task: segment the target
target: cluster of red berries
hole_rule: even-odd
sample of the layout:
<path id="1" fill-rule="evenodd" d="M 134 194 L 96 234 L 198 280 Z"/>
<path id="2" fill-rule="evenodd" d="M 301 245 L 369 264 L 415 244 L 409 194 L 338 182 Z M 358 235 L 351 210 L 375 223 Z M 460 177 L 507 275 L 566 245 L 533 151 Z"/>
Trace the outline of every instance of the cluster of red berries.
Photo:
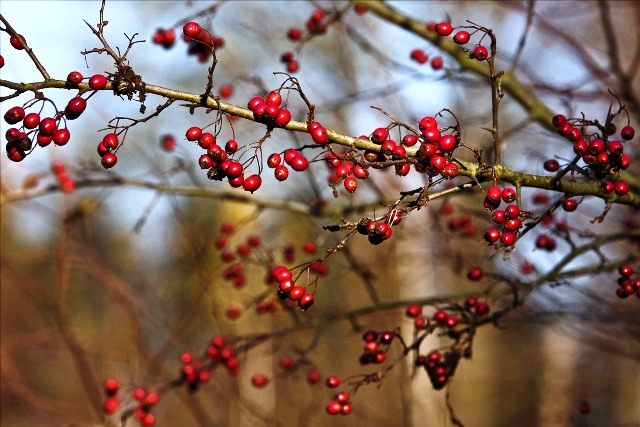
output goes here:
<path id="1" fill-rule="evenodd" d="M 283 155 L 276 153 L 270 154 L 267 160 L 267 167 L 274 169 L 274 177 L 279 181 L 285 181 L 289 175 L 289 169 L 285 166 L 288 165 L 296 171 L 303 171 L 307 169 L 309 165 L 308 159 L 295 149 L 291 148 L 284 151 Z M 283 159 L 286 164 L 282 164 Z"/>
<path id="2" fill-rule="evenodd" d="M 450 380 L 454 373 L 459 361 L 460 355 L 457 351 L 454 350 L 444 353 L 434 350 L 425 355 L 419 355 L 416 360 L 416 366 L 424 366 L 432 385 L 435 390 L 441 390 Z"/>
<path id="3" fill-rule="evenodd" d="M 346 391 L 341 391 L 336 393 L 331 401 L 327 404 L 326 409 L 327 413 L 331 415 L 338 415 L 336 414 L 349 415 L 352 411 L 352 404 L 350 401 L 350 393 Z"/>
<path id="4" fill-rule="evenodd" d="M 606 177 L 626 169 L 631 165 L 631 157 L 624 153 L 624 142 L 633 139 L 636 131 L 630 126 L 623 127 L 620 132 L 621 141 L 617 140 L 608 140 L 609 136 L 615 135 L 617 129 L 614 123 L 609 123 L 602 135 L 596 135 L 588 141 L 583 138 L 582 131 L 573 125 L 573 121 L 558 113 L 552 118 L 552 123 L 558 130 L 559 134 L 573 143 L 573 150 L 583 161 L 593 173 L 596 179 L 601 180 L 601 189 L 603 193 L 608 194 L 614 192 L 620 196 L 624 196 L 629 190 L 628 183 L 620 179 L 613 182 L 605 180 Z"/>
<path id="5" fill-rule="evenodd" d="M 262 180 L 259 175 L 255 174 L 245 177 L 244 174 L 244 166 L 239 162 L 229 157 L 236 153 L 238 149 L 238 143 L 234 140 L 227 141 L 224 148 L 218 145 L 216 136 L 208 132 L 203 132 L 202 128 L 193 126 L 186 131 L 186 138 L 190 141 L 197 142 L 200 147 L 206 149 L 206 153 L 201 155 L 198 162 L 201 169 L 208 169 L 207 177 L 211 179 L 220 181 L 227 177 L 230 186 L 234 188 L 242 187 L 246 191 L 253 193 L 261 186 Z"/>
<path id="6" fill-rule="evenodd" d="M 359 233 L 368 237 L 368 241 L 373 245 L 377 245 L 390 238 L 392 234 L 392 230 L 391 226 L 397 224 L 401 221 L 401 217 L 399 214 L 394 216 L 391 221 L 391 225 L 389 224 L 386 219 L 376 220 L 366 217 L 360 220 L 356 228 Z"/>
<path id="7" fill-rule="evenodd" d="M 263 97 L 254 97 L 248 102 L 247 106 L 253 113 L 255 120 L 265 123 L 270 127 L 281 126 L 279 127 L 284 127 L 291 121 L 291 113 L 285 108 L 280 108 L 282 101 L 282 97 L 278 91 L 272 91 Z"/>
<path id="8" fill-rule="evenodd" d="M 101 162 L 102 166 L 106 169 L 112 168 L 117 162 L 117 155 L 112 151 L 116 150 L 119 144 L 119 140 L 117 134 L 113 133 L 110 133 L 105 135 L 103 139 L 97 146 L 97 151 L 101 158 Z"/>
<path id="9" fill-rule="evenodd" d="M 382 364 L 386 359 L 386 353 L 395 336 L 394 332 L 388 331 L 379 332 L 374 330 L 369 330 L 364 333 L 362 337 L 365 342 L 362 355 L 361 353 L 359 360 L 360 364 L 364 365 L 371 364 Z"/>
<path id="10" fill-rule="evenodd" d="M 431 116 L 425 116 L 419 121 L 418 125 L 421 135 L 408 134 L 403 137 L 401 146 L 390 140 L 385 140 L 382 144 L 381 150 L 384 154 L 389 155 L 394 159 L 400 159 L 404 158 L 402 146 L 412 146 L 419 142 L 421 143 L 415 157 L 419 162 L 414 166 L 416 171 L 434 176 L 440 175 L 448 180 L 458 176 L 458 166 L 453 160 L 453 151 L 461 144 L 457 133 L 443 135 L 438 128 L 437 120 Z M 408 164 L 396 165 L 396 174 L 403 176 L 407 174 L 410 169 Z M 385 137 L 384 132 L 380 135 L 373 133 L 372 138 L 373 142 L 381 141 L 381 137 Z"/>
<path id="11" fill-rule="evenodd" d="M 490 228 L 484 232 L 484 238 L 489 244 L 493 244 L 499 240 L 505 246 L 510 246 L 514 245 L 517 239 L 517 234 L 523 224 L 520 218 L 521 211 L 516 204 L 510 204 L 516 200 L 516 191 L 512 188 L 507 188 L 501 189 L 496 186 L 492 186 L 487 191 L 484 201 L 484 205 L 485 209 L 492 211 L 492 219 L 494 223 L 502 226 L 500 230 L 496 228 Z M 504 210 L 498 208 L 502 201 L 509 203 Z"/>
<path id="12" fill-rule="evenodd" d="M 333 153 L 328 153 L 325 159 L 327 165 L 330 169 L 331 173 L 328 179 L 330 185 L 335 185 L 342 180 L 345 190 L 350 193 L 354 193 L 357 189 L 358 185 L 358 180 L 366 179 L 369 174 L 368 168 L 354 163 L 348 160 L 343 160 L 339 154 Z"/>
<path id="13" fill-rule="evenodd" d="M 422 49 L 418 48 L 414 48 L 410 53 L 410 59 L 411 59 L 421 65 L 427 63 L 429 60 L 429 55 Z M 440 70 L 443 66 L 444 62 L 442 56 L 435 56 L 431 58 L 430 65 L 433 70 Z"/>
<path id="14" fill-rule="evenodd" d="M 619 267 L 618 272 L 620 275 L 618 279 L 617 278 L 618 287 L 616 291 L 616 295 L 620 298 L 626 298 L 630 296 L 635 293 L 638 298 L 640 298 L 640 269 L 638 270 L 638 274 L 634 279 L 633 276 L 634 271 L 632 265 L 624 264 Z"/>
<path id="15" fill-rule="evenodd" d="M 160 394 L 153 392 L 149 392 L 145 389 L 141 387 L 137 387 L 132 390 L 131 397 L 138 403 L 133 413 L 143 427 L 151 427 L 155 425 L 156 418 L 151 412 L 152 408 L 160 401 Z M 118 380 L 113 378 L 109 378 L 104 381 L 103 387 L 106 397 L 103 403 L 103 410 L 105 414 L 114 414 L 120 409 L 121 401 L 117 394 L 120 387 Z"/>
<path id="16" fill-rule="evenodd" d="M 69 176 L 63 163 L 58 161 L 53 163 L 51 168 L 53 173 L 55 173 L 56 177 L 63 192 L 68 193 L 72 192 L 76 186 L 75 182 Z"/>
<path id="17" fill-rule="evenodd" d="M 292 276 L 292 272 L 287 268 L 283 266 L 275 266 L 271 272 L 272 276 L 276 281 L 278 285 L 278 297 L 282 300 L 288 299 L 292 301 L 297 301 L 298 305 L 303 312 L 313 305 L 314 297 L 312 293 L 307 293 L 307 289 L 301 286 L 297 286 Z"/>
<path id="18" fill-rule="evenodd" d="M 13 161 L 18 162 L 23 160 L 33 148 L 33 136 L 38 145 L 42 147 L 48 146 L 52 142 L 56 145 L 61 146 L 66 144 L 70 138 L 70 133 L 67 128 L 58 128 L 59 121 L 51 117 L 41 118 L 39 113 L 32 112 L 27 114 L 23 107 L 15 106 L 6 111 L 4 118 L 5 122 L 10 125 L 14 125 L 22 122 L 21 128 L 10 128 L 5 132 L 6 144 L 6 150 L 8 158 Z"/>
<path id="19" fill-rule="evenodd" d="M 294 73 L 298 71 L 300 66 L 299 62 L 295 59 L 295 57 L 294 53 L 290 51 L 287 51 L 282 53 L 280 57 L 280 61 L 284 63 L 286 66 L 287 72 L 292 73 Z"/>
<path id="20" fill-rule="evenodd" d="M 224 40 L 222 37 L 213 35 L 208 31 L 204 29 L 196 22 L 190 21 L 183 26 L 183 30 L 184 40 L 189 43 L 188 54 L 197 56 L 198 60 L 201 62 L 205 62 L 210 58 L 212 50 L 222 48 L 224 45 Z"/>
<path id="21" fill-rule="evenodd" d="M 469 58 L 481 61 L 487 59 L 489 55 L 487 48 L 479 44 L 477 44 L 474 49 L 469 51 Z M 454 32 L 454 28 L 449 22 L 442 22 L 434 25 L 434 31 L 441 36 L 448 36 Z M 453 35 L 453 40 L 456 44 L 463 45 L 467 44 L 470 40 L 471 34 L 465 30 L 459 30 Z"/>
<path id="22" fill-rule="evenodd" d="M 479 300 L 476 296 L 470 296 L 465 299 L 464 304 L 465 308 L 470 314 L 478 316 L 484 316 L 490 313 L 490 307 L 488 303 L 484 301 Z"/>
<path id="23" fill-rule="evenodd" d="M 175 44 L 176 38 L 175 29 L 168 29 L 158 28 L 154 34 L 152 38 L 152 42 L 162 46 L 166 49 L 171 48 Z"/>
<path id="24" fill-rule="evenodd" d="M 455 216 L 447 221 L 447 227 L 451 232 L 458 233 L 461 237 L 468 238 L 473 238 L 476 234 L 476 227 L 473 222 L 473 219 L 469 215 L 464 214 Z"/>

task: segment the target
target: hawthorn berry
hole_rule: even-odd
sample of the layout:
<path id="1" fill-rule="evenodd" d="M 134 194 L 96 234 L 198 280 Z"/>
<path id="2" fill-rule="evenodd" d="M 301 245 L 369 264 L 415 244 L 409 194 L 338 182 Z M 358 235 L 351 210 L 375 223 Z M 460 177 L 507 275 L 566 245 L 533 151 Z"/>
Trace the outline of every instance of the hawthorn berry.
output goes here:
<path id="1" fill-rule="evenodd" d="M 635 135 L 635 131 L 633 127 L 629 126 L 626 126 L 621 129 L 620 134 L 622 139 L 627 140 L 627 141 L 633 139 Z"/>
<path id="2" fill-rule="evenodd" d="M 232 96 L 233 92 L 233 86 L 229 84 L 225 84 L 220 87 L 219 91 L 219 95 L 223 98 L 228 98 Z"/>
<path id="3" fill-rule="evenodd" d="M 261 185 L 262 181 L 262 180 L 259 175 L 254 174 L 244 179 L 243 182 L 242 186 L 245 191 L 249 191 L 251 193 L 255 192 Z"/>
<path id="4" fill-rule="evenodd" d="M 484 235 L 484 239 L 489 243 L 493 243 L 497 241 L 500 237 L 500 233 L 497 229 L 493 228 L 487 229 Z"/>
<path id="5" fill-rule="evenodd" d="M 377 144 L 382 144 L 387 140 L 388 136 L 388 130 L 385 128 L 378 128 L 373 131 L 373 132 L 371 136 L 371 141 Z"/>
<path id="6" fill-rule="evenodd" d="M 33 129 L 39 126 L 40 122 L 40 118 L 39 114 L 35 113 L 29 113 L 24 117 L 23 122 L 24 127 L 28 129 Z"/>
<path id="7" fill-rule="evenodd" d="M 55 131 L 57 127 L 56 121 L 53 118 L 47 117 L 40 121 L 38 128 L 40 133 L 48 135 L 52 135 Z"/>
<path id="8" fill-rule="evenodd" d="M 559 162 L 554 159 L 550 159 L 545 161 L 543 166 L 546 171 L 551 172 L 555 172 L 559 170 L 560 166 Z"/>
<path id="9" fill-rule="evenodd" d="M 575 199 L 571 198 L 570 198 L 563 200 L 562 206 L 564 210 L 568 212 L 572 212 L 576 210 L 578 205 L 578 203 Z"/>
<path id="10" fill-rule="evenodd" d="M 620 180 L 614 184 L 614 191 L 617 195 L 622 196 L 626 195 L 629 189 L 628 183 L 626 181 Z"/>
<path id="11" fill-rule="evenodd" d="M 199 140 L 202 135 L 202 129 L 198 127 L 190 127 L 186 132 L 185 137 L 186 135 L 187 140 L 191 141 L 195 141 Z"/>
<path id="12" fill-rule="evenodd" d="M 471 54 L 472 58 L 478 60 L 478 61 L 482 61 L 488 58 L 488 52 L 487 48 L 481 45 L 477 45 L 474 49 Z"/>
<path id="13" fill-rule="evenodd" d="M 484 274 L 483 270 L 481 267 L 477 266 L 473 266 L 468 270 L 467 275 L 468 278 L 473 281 L 477 281 L 481 280 Z"/>
<path id="14" fill-rule="evenodd" d="M 311 135 L 314 142 L 318 144 L 326 144 L 328 140 L 328 137 L 327 132 L 325 128 L 321 126 L 319 126 L 309 131 Z"/>
<path id="15" fill-rule="evenodd" d="M 355 177 L 347 177 L 344 181 L 343 185 L 346 190 L 350 193 L 354 193 L 356 190 L 358 185 L 357 181 Z"/>
<path id="16" fill-rule="evenodd" d="M 296 151 L 296 154 L 291 160 L 290 164 L 293 169 L 299 172 L 302 171 L 306 170 L 309 164 L 308 160 L 303 156 L 299 154 Z"/>
<path id="17" fill-rule="evenodd" d="M 464 30 L 461 30 L 456 33 L 453 38 L 454 42 L 461 45 L 466 44 L 470 39 L 470 33 Z"/>
<path id="18" fill-rule="evenodd" d="M 499 187 L 495 186 L 491 186 L 487 191 L 486 196 L 489 200 L 496 201 L 500 201 L 502 197 L 502 191 Z"/>
<path id="19" fill-rule="evenodd" d="M 325 381 L 325 385 L 329 388 L 336 388 L 340 385 L 340 381 L 339 377 L 335 376 L 329 376 Z"/>
<path id="20" fill-rule="evenodd" d="M 186 23 L 183 28 L 183 32 L 185 36 L 192 38 L 194 38 L 198 36 L 202 31 L 202 29 L 198 23 L 192 21 L 187 23 Z"/>
<path id="21" fill-rule="evenodd" d="M 503 224 L 506 220 L 506 214 L 504 210 L 500 209 L 496 209 L 492 214 L 492 220 L 497 224 Z"/>
<path id="22" fill-rule="evenodd" d="M 96 90 L 100 90 L 105 88 L 107 84 L 107 78 L 101 74 L 97 74 L 92 76 L 89 80 L 89 84 L 90 88 Z"/>
<path id="23" fill-rule="evenodd" d="M 79 117 L 83 113 L 86 108 L 86 100 L 81 97 L 73 97 L 68 103 L 65 109 L 65 115 L 68 120 L 73 120 Z"/>
<path id="24" fill-rule="evenodd" d="M 262 388 L 266 386 L 269 382 L 269 378 L 262 374 L 257 374 L 253 376 L 252 375 L 251 381 L 253 386 L 257 388 Z"/>
<path id="25" fill-rule="evenodd" d="M 442 57 L 438 56 L 432 58 L 430 64 L 432 68 L 432 69 L 437 70 L 441 69 L 443 66 L 443 61 Z"/>
<path id="26" fill-rule="evenodd" d="M 117 158 L 115 154 L 113 153 L 107 153 L 102 156 L 101 161 L 102 166 L 106 169 L 112 168 L 117 162 Z"/>
<path id="27" fill-rule="evenodd" d="M 70 137 L 70 133 L 68 129 L 67 128 L 64 128 L 60 129 L 56 129 L 53 133 L 53 141 L 55 145 L 62 146 L 64 145 L 69 141 Z"/>
<path id="28" fill-rule="evenodd" d="M 26 45 L 26 41 L 24 37 L 21 34 L 17 34 L 17 36 L 11 36 L 10 39 L 10 44 L 17 50 L 22 50 L 26 47 L 23 46 Z"/>
<path id="29" fill-rule="evenodd" d="M 436 33 L 441 36 L 447 36 L 449 35 L 453 32 L 453 28 L 451 24 L 446 22 L 442 22 L 437 24 L 436 23 L 435 29 Z"/>
<path id="30" fill-rule="evenodd" d="M 16 106 L 6 111 L 5 116 L 4 114 L 4 119 L 7 123 L 11 125 L 16 124 L 21 121 L 25 119 L 25 111 L 22 107 Z"/>
<path id="31" fill-rule="evenodd" d="M 285 127 L 291 120 L 291 115 L 290 111 L 284 108 L 282 108 L 278 110 L 277 118 L 276 116 L 275 121 L 278 126 Z"/>

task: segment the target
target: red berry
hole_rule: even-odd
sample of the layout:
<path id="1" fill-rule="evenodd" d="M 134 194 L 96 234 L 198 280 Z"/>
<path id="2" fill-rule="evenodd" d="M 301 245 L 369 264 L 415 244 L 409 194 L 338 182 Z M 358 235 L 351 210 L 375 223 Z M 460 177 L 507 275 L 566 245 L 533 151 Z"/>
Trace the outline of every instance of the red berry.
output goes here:
<path id="1" fill-rule="evenodd" d="M 481 61 L 485 60 L 488 56 L 488 49 L 483 46 L 480 45 L 476 46 L 472 52 L 472 57 L 477 60 Z"/>
<path id="2" fill-rule="evenodd" d="M 310 131 L 310 133 L 314 142 L 318 144 L 326 144 L 328 140 L 327 132 L 325 128 L 321 126 Z"/>
<path id="3" fill-rule="evenodd" d="M 326 386 L 330 388 L 337 388 L 340 384 L 340 379 L 336 376 L 331 376 L 327 378 L 325 382 Z"/>
<path id="4" fill-rule="evenodd" d="M 224 151 L 229 154 L 234 154 L 238 149 L 238 143 L 234 140 L 228 140 L 225 145 Z"/>
<path id="5" fill-rule="evenodd" d="M 201 33 L 202 29 L 198 23 L 192 21 L 187 23 L 186 23 L 183 28 L 183 32 L 185 36 L 192 38 L 196 37 Z"/>
<path id="6" fill-rule="evenodd" d="M 290 121 L 291 119 L 291 114 L 287 109 L 281 108 L 279 111 L 277 116 L 275 120 L 276 124 L 282 127 L 286 126 Z"/>
<path id="7" fill-rule="evenodd" d="M 304 294 L 300 299 L 298 302 L 299 307 L 304 311 L 313 305 L 314 301 L 314 297 L 313 294 Z"/>
<path id="8" fill-rule="evenodd" d="M 220 87 L 219 92 L 220 96 L 223 98 L 228 98 L 232 96 L 233 90 L 233 86 L 229 84 L 225 84 Z"/>
<path id="9" fill-rule="evenodd" d="M 435 30 L 440 36 L 446 36 L 450 35 L 453 31 L 453 28 L 451 24 L 446 22 L 442 22 L 437 24 L 436 23 Z"/>
<path id="10" fill-rule="evenodd" d="M 106 169 L 108 169 L 114 166 L 117 162 L 117 158 L 115 154 L 113 153 L 106 153 L 106 154 L 102 156 L 101 161 L 102 166 Z"/>
<path id="11" fill-rule="evenodd" d="M 543 166 L 546 171 L 551 172 L 555 172 L 559 170 L 560 166 L 559 162 L 554 159 L 550 159 L 545 161 Z"/>
<path id="12" fill-rule="evenodd" d="M 296 41 L 300 39 L 302 35 L 302 31 L 298 28 L 294 27 L 295 28 L 290 28 L 287 33 L 288 38 L 293 41 Z"/>
<path id="13" fill-rule="evenodd" d="M 371 141 L 377 144 L 381 144 L 387 140 L 388 136 L 388 132 L 386 128 L 378 128 L 373 131 L 373 132 L 371 136 Z"/>
<path id="14" fill-rule="evenodd" d="M 190 127 L 186 132 L 186 136 L 187 140 L 191 141 L 195 141 L 199 140 L 202 135 L 202 129 L 198 127 Z"/>
<path id="15" fill-rule="evenodd" d="M 249 192 L 252 193 L 258 189 L 261 185 L 262 181 L 259 175 L 253 175 L 245 178 L 242 185 L 244 190 Z"/>
<path id="16" fill-rule="evenodd" d="M 308 160 L 303 156 L 299 154 L 298 155 L 296 151 L 296 155 L 291 159 L 291 167 L 298 172 L 306 170 L 309 164 Z"/>
<path id="17" fill-rule="evenodd" d="M 114 133 L 110 133 L 105 135 L 102 141 L 105 147 L 109 150 L 113 150 L 117 148 L 118 144 L 118 136 Z"/>
<path id="18" fill-rule="evenodd" d="M 288 178 L 289 174 L 289 171 L 287 167 L 283 165 L 279 165 L 275 167 L 274 174 L 275 178 L 279 181 L 284 181 Z"/>
<path id="19" fill-rule="evenodd" d="M 358 185 L 357 181 L 355 177 L 347 177 L 344 181 L 343 185 L 346 190 L 350 193 L 354 193 L 356 190 Z"/>
<path id="20" fill-rule="evenodd" d="M 626 195 L 629 189 L 629 187 L 626 181 L 620 180 L 614 184 L 614 191 L 617 195 L 622 196 Z"/>
<path id="21" fill-rule="evenodd" d="M 65 115 L 69 120 L 73 120 L 79 117 L 84 111 L 86 107 L 86 100 L 81 97 L 73 97 L 68 103 L 65 109 Z"/>
<path id="22" fill-rule="evenodd" d="M 54 131 L 53 136 L 53 141 L 55 145 L 62 146 L 64 145 L 69 141 L 70 137 L 70 133 L 68 129 L 66 128 L 61 128 L 63 129 L 58 129 Z"/>
<path id="23" fill-rule="evenodd" d="M 486 197 L 490 200 L 498 202 L 501 200 L 502 196 L 502 191 L 499 187 L 495 186 L 491 186 L 487 191 Z"/>
<path id="24" fill-rule="evenodd" d="M 416 135 L 410 134 L 408 134 L 404 136 L 401 143 L 407 147 L 411 147 L 415 145 L 417 143 L 418 139 Z"/>
<path id="25" fill-rule="evenodd" d="M 443 61 L 442 57 L 438 56 L 434 57 L 433 57 L 430 63 L 432 68 L 435 70 L 438 70 L 442 68 L 443 66 Z"/>
<path id="26" fill-rule="evenodd" d="M 267 104 L 272 105 L 279 106 L 281 103 L 282 99 L 280 94 L 276 91 L 272 91 L 266 96 L 265 101 Z"/>
<path id="27" fill-rule="evenodd" d="M 461 30 L 456 33 L 453 38 L 454 42 L 461 45 L 466 44 L 470 39 L 470 33 L 464 30 Z"/>
<path id="28" fill-rule="evenodd" d="M 23 120 L 23 124 L 25 128 L 29 129 L 33 129 L 39 126 L 40 122 L 40 118 L 39 114 L 35 113 L 28 113 Z"/>
<path id="29" fill-rule="evenodd" d="M 17 36 L 11 36 L 10 39 L 10 44 L 17 50 L 22 50 L 24 49 L 23 42 L 26 46 L 26 41 L 24 37 L 20 34 L 17 34 Z"/>
<path id="30" fill-rule="evenodd" d="M 562 205 L 564 210 L 568 212 L 572 212 L 576 210 L 578 205 L 578 203 L 575 199 L 571 198 L 568 198 L 563 201 Z"/>
<path id="31" fill-rule="evenodd" d="M 469 269 L 467 273 L 467 277 L 471 280 L 474 281 L 478 281 L 482 279 L 484 273 L 482 268 L 478 266 L 474 266 Z"/>
<path id="32" fill-rule="evenodd" d="M 67 82 L 73 85 L 77 85 L 81 83 L 83 77 L 81 73 L 77 71 L 73 71 L 68 74 L 67 78 Z"/>
<path id="33" fill-rule="evenodd" d="M 95 90 L 100 90 L 105 88 L 107 84 L 107 78 L 101 74 L 97 74 L 92 76 L 89 80 L 89 87 Z"/>
<path id="34" fill-rule="evenodd" d="M 103 387 L 105 391 L 108 395 L 113 395 L 117 393 L 119 389 L 119 383 L 117 379 L 113 378 L 108 378 L 103 382 Z"/>
<path id="35" fill-rule="evenodd" d="M 120 401 L 118 397 L 114 396 L 111 396 L 106 399 L 103 404 L 103 412 L 106 414 L 111 414 L 115 413 L 118 409 L 120 405 Z"/>
<path id="36" fill-rule="evenodd" d="M 11 125 L 16 124 L 21 121 L 25 119 L 25 111 L 22 107 L 16 106 L 6 111 L 5 116 L 4 114 L 4 119 L 7 123 Z"/>
<path id="37" fill-rule="evenodd" d="M 635 131 L 633 127 L 629 126 L 626 126 L 621 129 L 620 134 L 623 140 L 629 140 L 633 139 L 635 135 Z"/>
<path id="38" fill-rule="evenodd" d="M 326 410 L 328 414 L 333 415 L 335 415 L 341 413 L 343 405 L 340 402 L 333 400 L 326 406 Z"/>
<path id="39" fill-rule="evenodd" d="M 500 239 L 502 243 L 506 246 L 510 246 L 514 244 L 516 240 L 516 236 L 513 232 L 509 231 L 505 231 L 500 234 Z"/>
<path id="40" fill-rule="evenodd" d="M 254 387 L 258 388 L 262 388 L 266 386 L 268 384 L 269 380 L 265 375 L 259 374 L 255 374 L 257 375 L 252 376 L 251 381 Z"/>
<path id="41" fill-rule="evenodd" d="M 517 196 L 515 189 L 511 188 L 504 188 L 506 189 L 502 190 L 501 197 L 503 201 L 507 203 L 511 203 L 515 201 Z"/>
<path id="42" fill-rule="evenodd" d="M 493 243 L 497 241 L 500 237 L 500 233 L 497 229 L 493 228 L 491 228 L 486 231 L 484 235 L 484 239 L 489 243 Z"/>

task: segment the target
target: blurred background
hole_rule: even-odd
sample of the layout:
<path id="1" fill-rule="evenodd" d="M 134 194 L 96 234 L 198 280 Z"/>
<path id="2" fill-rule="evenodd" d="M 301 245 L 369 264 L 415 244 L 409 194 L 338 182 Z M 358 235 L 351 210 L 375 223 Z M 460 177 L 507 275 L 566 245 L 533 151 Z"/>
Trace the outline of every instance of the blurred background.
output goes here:
<path id="1" fill-rule="evenodd" d="M 95 149 L 112 117 L 140 117 L 139 104 L 102 92 L 92 96 L 82 117 L 67 124 L 73 137 L 67 146 L 38 148 L 20 164 L 1 157 L 1 424 L 6 426 L 101 425 L 102 381 L 109 376 L 119 378 L 124 393 L 139 385 L 152 388 L 179 376 L 181 352 L 201 353 L 213 335 L 244 336 L 283 329 L 302 320 L 325 317 L 372 304 L 370 284 L 382 302 L 483 291 L 492 284 L 489 276 L 478 284 L 465 278 L 468 267 L 480 264 L 486 271 L 521 277 L 524 262 L 535 266 L 534 275 L 547 271 L 572 248 L 562 238 L 552 254 L 535 250 L 535 232 L 524 237 L 509 256 L 497 255 L 480 240 L 490 221 L 479 191 L 435 201 L 401 221 L 390 240 L 374 247 L 358 236 L 349 243 L 349 257 L 339 254 L 328 258 L 329 274 L 319 280 L 314 308 L 293 317 L 286 309 L 258 315 L 255 300 L 274 300 L 264 283 L 264 262 L 283 263 L 285 250 L 296 252 L 291 266 L 320 257 L 325 249 L 337 246 L 342 236 L 321 229 L 341 222 L 338 217 L 308 214 L 309 207 L 321 205 L 353 221 L 387 210 L 378 203 L 425 184 L 421 175 L 399 178 L 391 171 L 373 171 L 353 195 L 333 196 L 324 162 L 314 162 L 307 173 L 292 173 L 286 182 L 277 182 L 266 168 L 257 200 L 297 202 L 299 210 L 269 209 L 219 198 L 219 193 L 248 194 L 207 178 L 196 162 L 203 150 L 183 137 L 187 128 L 212 124 L 216 113 L 190 112 L 176 103 L 155 119 L 129 130 L 115 169 L 103 171 Z M 541 288 L 520 309 L 476 333 L 471 360 L 462 360 L 448 392 L 455 414 L 466 426 L 640 426 L 640 317 L 636 298 L 616 299 L 615 274 L 601 274 Z M 409 357 L 388 372 L 383 382 L 359 388 L 350 416 L 329 417 L 323 409 L 335 392 L 305 379 L 310 369 L 345 378 L 375 370 L 358 363 L 364 329 L 399 330 L 410 341 L 413 323 L 400 307 L 280 335 L 241 355 L 241 371 L 236 378 L 216 369 L 211 382 L 192 394 L 183 387 L 169 391 L 154 410 L 158 426 L 355 425 L 452 426 L 443 391 L 434 391 L 424 371 L 415 372 Z M 326 32 L 295 51 L 301 65 L 296 75 L 307 98 L 317 106 L 315 117 L 327 127 L 355 137 L 388 125 L 390 119 L 370 105 L 414 127 L 420 118 L 450 108 L 461 122 L 464 143 L 490 152 L 491 90 L 483 79 L 465 72 L 435 46 L 371 14 L 349 11 Z M 624 70 L 631 66 L 640 41 L 630 33 L 638 29 L 640 10 L 637 2 L 604 2 L 615 34 L 603 31 L 601 6 L 594 2 L 474 2 L 391 2 L 394 7 L 416 19 L 465 25 L 465 19 L 491 28 L 498 37 L 500 69 L 510 70 L 553 110 L 571 117 L 605 118 L 614 93 L 622 97 L 624 92 L 611 66 L 608 41 L 615 39 Z M 344 7 L 338 2 L 226 1 L 207 17 L 200 14 L 214 2 L 107 2 L 105 36 L 111 46 L 126 49 L 128 35 L 147 42 L 134 45 L 127 57 L 144 82 L 194 93 L 203 93 L 208 65 L 189 55 L 180 35 L 183 22 L 194 19 L 226 42 L 217 54 L 214 93 L 225 83 L 235 88 L 229 102 L 240 105 L 283 84 L 281 53 L 297 48 L 285 35 L 290 27 L 302 27 L 315 8 Z M 113 61 L 105 55 L 80 53 L 100 46 L 83 20 L 96 27 L 101 2 L 5 1 L 1 3 L 0 12 L 25 39 L 53 78 L 62 79 L 75 69 L 87 76 L 114 70 Z M 504 163 L 512 168 L 543 175 L 543 161 L 551 157 L 565 163 L 574 158 L 570 143 L 528 120 L 526 112 L 507 95 L 501 105 L 501 130 L 506 139 Z M 576 213 L 559 212 L 556 221 L 569 221 L 578 243 L 588 241 L 582 231 L 602 235 L 637 225 L 638 212 L 626 207 L 613 207 L 601 225 L 590 221 L 604 211 L 602 201 L 585 199 Z M 222 277 L 228 267 L 215 244 L 226 221 L 237 226 L 227 245 L 233 250 L 253 235 L 262 242 L 244 262 L 246 285 L 238 289 Z M 0 51 L 5 60 L 0 79 L 22 82 L 42 80 L 26 53 L 12 49 L 4 32 L 0 35 Z M 69 194 L 49 190 L 58 186 L 50 165 L 60 160 L 75 181 L 128 179 L 130 185 L 85 185 Z M 242 145 L 263 137 L 265 126 L 239 120 L 221 130 L 220 142 L 234 137 Z M 263 146 L 263 155 L 310 143 L 308 137 L 276 129 Z M 179 38 L 172 49 L 150 43 L 157 28 L 175 28 Z M 445 60 L 441 70 L 410 60 L 414 47 Z M 609 244 L 602 252 L 611 260 L 638 253 L 637 245 Z M 143 188 L 142 183 L 194 188 L 201 198 Z M 305 104 L 292 92 L 288 105 L 295 120 L 304 120 Z M 49 90 L 44 92 L 61 110 L 73 93 Z M 448 344 L 449 339 L 432 337 L 421 344 L 421 354 Z M 627 174 L 637 176 L 638 138 L 624 148 L 636 162 Z M 0 104 L 0 114 L 31 99 L 25 94 Z M 250 378 L 260 372 L 272 380 L 263 390 L 252 387 Z M 169 153 L 160 146 L 163 135 L 175 135 L 178 147 Z M 522 202 L 526 210 L 543 210 L 530 202 L 535 190 L 523 189 Z M 452 230 L 451 221 L 467 217 L 472 225 L 463 232 Z M 571 267 L 597 265 L 600 257 L 589 253 Z M 283 370 L 279 362 L 283 356 L 298 361 L 296 370 Z M 150 94 L 145 102 L 148 114 L 164 101 Z M 577 410 L 583 400 L 592 406 L 586 418 Z M 401 346 L 392 346 L 388 361 L 401 357 Z M 315 255 L 303 252 L 306 241 L 318 245 Z M 361 266 L 372 279 L 366 284 L 353 265 Z M 239 308 L 242 316 L 231 321 L 228 308 Z M 632 125 L 638 130 L 638 111 L 630 109 Z M 638 77 L 628 87 L 637 100 Z M 459 150 L 461 157 L 471 161 L 472 154 Z M 0 97 L 12 93 L 0 87 Z"/>

